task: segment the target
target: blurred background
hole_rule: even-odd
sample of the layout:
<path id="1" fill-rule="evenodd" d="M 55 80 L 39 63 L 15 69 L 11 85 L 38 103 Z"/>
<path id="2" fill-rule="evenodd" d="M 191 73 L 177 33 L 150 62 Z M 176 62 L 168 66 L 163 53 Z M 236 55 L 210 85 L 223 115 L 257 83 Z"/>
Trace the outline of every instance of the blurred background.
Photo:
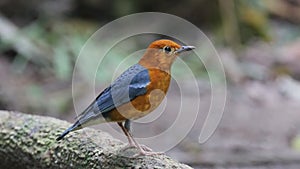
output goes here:
<path id="1" fill-rule="evenodd" d="M 184 18 L 199 27 L 212 41 L 223 62 L 226 72 L 228 92 L 225 110 L 221 123 L 211 139 L 201 146 L 198 142 L 198 137 L 206 115 L 205 113 L 198 115 L 196 123 L 185 139 L 167 153 L 171 157 L 197 168 L 201 167 L 214 168 L 300 168 L 300 162 L 300 29 L 300 0 L 242 0 L 210 1 L 206 0 L 166 1 L 151 0 L 153 1 L 91 0 L 84 1 L 78 0 L 0 0 L 0 109 L 13 110 L 31 114 L 45 115 L 67 120 L 73 123 L 75 116 L 72 97 L 72 75 L 75 62 L 80 50 L 88 38 L 99 28 L 109 22 L 120 17 L 138 12 L 147 12 L 151 11 L 169 13 Z M 146 125 L 142 125 L 133 131 L 137 137 L 144 137 L 143 127 L 149 130 L 148 136 L 163 131 L 175 120 L 171 113 L 178 105 L 176 85 L 174 82 L 170 90 L 168 102 L 164 115 L 150 127 Z M 194 63 L 192 59 L 186 59 L 187 63 L 193 70 L 201 84 L 199 88 L 201 97 L 201 110 L 206 113 L 210 105 L 210 87 L 205 68 Z M 75 90 L 73 96 L 80 99 L 84 108 L 91 101 L 90 97 L 85 95 L 84 90 Z M 97 92 L 101 91 L 111 79 L 105 72 L 101 72 L 101 78 L 97 79 L 98 87 Z M 155 37 L 147 37 L 145 41 L 129 43 L 126 47 L 132 49 L 142 46 L 146 47 Z M 109 57 L 109 63 L 117 63 L 121 61 L 123 47 L 115 50 L 115 57 Z M 84 81 L 75 81 L 78 89 L 87 85 Z M 99 129 L 106 131 L 111 129 L 99 126 Z M 168 140 L 159 140 L 157 144 L 164 142 L 168 143 Z M 191 99 L 193 99 L 193 89 L 191 89 Z M 181 68 L 174 68 L 179 72 Z M 188 80 L 185 87 L 189 87 Z"/>

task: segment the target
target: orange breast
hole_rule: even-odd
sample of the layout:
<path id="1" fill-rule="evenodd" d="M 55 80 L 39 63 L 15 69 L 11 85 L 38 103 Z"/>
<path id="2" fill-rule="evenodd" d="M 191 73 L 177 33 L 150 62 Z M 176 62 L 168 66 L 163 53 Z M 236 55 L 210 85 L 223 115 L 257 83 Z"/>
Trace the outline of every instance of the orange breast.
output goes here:
<path id="1" fill-rule="evenodd" d="M 123 105 L 111 111 L 109 117 L 111 121 L 123 121 L 127 119 L 136 119 L 142 117 L 146 115 L 158 107 L 164 98 L 168 90 L 171 78 L 170 74 L 167 72 L 161 70 L 155 69 L 150 69 L 149 71 L 150 79 L 150 83 L 147 87 L 147 93 L 144 95 L 139 96 L 130 102 Z"/>

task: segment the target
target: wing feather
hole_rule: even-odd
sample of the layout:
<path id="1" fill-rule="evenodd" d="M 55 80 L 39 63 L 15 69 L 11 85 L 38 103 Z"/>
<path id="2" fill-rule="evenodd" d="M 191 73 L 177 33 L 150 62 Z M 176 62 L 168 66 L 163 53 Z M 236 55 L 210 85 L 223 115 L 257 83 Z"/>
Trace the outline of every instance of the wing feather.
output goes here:
<path id="1" fill-rule="evenodd" d="M 150 79 L 148 70 L 139 64 L 135 64 L 128 69 L 117 78 L 111 85 L 101 92 L 97 98 L 89 105 L 87 109 L 80 114 L 77 118 L 80 122 L 82 124 L 95 118 L 100 118 L 99 115 L 105 116 L 105 113 L 110 111 L 119 106 L 128 102 L 141 95 L 144 95 L 147 91 L 147 87 L 150 82 Z"/>

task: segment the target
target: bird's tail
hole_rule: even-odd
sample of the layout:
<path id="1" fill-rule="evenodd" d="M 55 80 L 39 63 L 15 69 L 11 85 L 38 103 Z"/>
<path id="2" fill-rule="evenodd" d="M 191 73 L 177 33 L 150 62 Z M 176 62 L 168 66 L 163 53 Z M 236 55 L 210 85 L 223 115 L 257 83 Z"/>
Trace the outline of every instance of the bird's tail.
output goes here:
<path id="1" fill-rule="evenodd" d="M 95 111 L 86 110 L 85 112 L 80 115 L 75 123 L 70 127 L 63 132 L 56 140 L 58 141 L 65 137 L 69 132 L 77 130 L 87 126 L 89 126 L 102 123 L 105 122 L 109 122 L 109 120 L 105 120 L 107 119 L 101 114 L 97 114 L 93 112 Z"/>
<path id="2" fill-rule="evenodd" d="M 68 133 L 74 130 L 78 130 L 76 129 L 81 128 L 81 124 L 80 124 L 79 120 L 76 122 L 70 127 L 63 132 L 56 140 L 58 141 L 65 137 Z"/>

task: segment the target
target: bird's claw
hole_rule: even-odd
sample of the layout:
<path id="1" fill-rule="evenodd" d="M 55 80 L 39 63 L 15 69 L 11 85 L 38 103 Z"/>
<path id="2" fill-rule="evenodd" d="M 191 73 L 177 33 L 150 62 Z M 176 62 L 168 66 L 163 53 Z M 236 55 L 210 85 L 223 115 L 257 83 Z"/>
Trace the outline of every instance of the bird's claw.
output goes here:
<path id="1" fill-rule="evenodd" d="M 140 146 L 144 151 L 148 152 L 152 152 L 153 150 L 150 148 L 144 145 L 140 145 Z M 132 148 L 137 148 L 138 150 L 138 146 L 137 146 L 133 144 L 129 144 L 126 146 L 125 147 L 123 150 L 126 150 Z"/>
<path id="2" fill-rule="evenodd" d="M 143 150 L 147 152 L 151 152 L 154 151 L 150 148 L 144 145 L 140 145 Z"/>
<path id="3" fill-rule="evenodd" d="M 133 144 L 129 144 L 127 145 L 122 149 L 125 150 L 132 148 L 137 148 L 137 146 Z"/>
<path id="4" fill-rule="evenodd" d="M 144 151 L 140 151 L 140 152 L 132 156 L 134 158 L 141 156 L 148 156 L 157 155 L 161 155 L 165 153 L 161 152 L 154 152 Z"/>
<path id="5" fill-rule="evenodd" d="M 138 146 L 134 144 L 130 144 L 130 142 L 128 145 L 123 148 L 123 150 L 126 150 L 131 148 L 135 148 L 139 150 L 140 151 L 131 157 L 135 158 L 141 156 L 145 156 L 158 155 L 165 154 L 162 152 L 152 152 L 154 151 L 150 148 L 144 145 L 140 145 Z"/>

